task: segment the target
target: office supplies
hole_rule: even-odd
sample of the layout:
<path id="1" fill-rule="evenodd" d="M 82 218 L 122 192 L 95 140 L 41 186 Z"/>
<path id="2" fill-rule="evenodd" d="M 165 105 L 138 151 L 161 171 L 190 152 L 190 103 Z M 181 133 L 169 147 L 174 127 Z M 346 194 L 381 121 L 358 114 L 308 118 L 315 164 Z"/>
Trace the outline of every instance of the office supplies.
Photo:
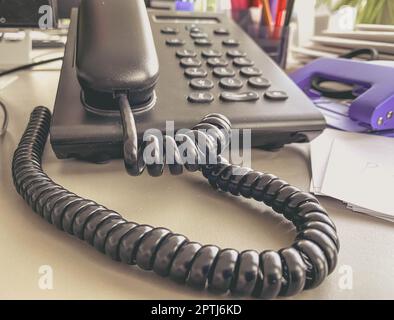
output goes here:
<path id="1" fill-rule="evenodd" d="M 394 55 L 394 44 L 390 43 L 374 41 L 361 40 L 345 39 L 333 37 L 319 36 L 314 36 L 311 40 L 316 43 L 321 44 L 328 45 L 341 48 L 349 49 L 349 50 L 361 48 L 370 47 L 374 48 L 380 52 L 388 54 Z"/>
<path id="2" fill-rule="evenodd" d="M 271 15 L 274 22 L 276 19 L 277 12 L 278 6 L 278 0 L 270 0 L 269 2 L 271 11 Z"/>
<path id="3" fill-rule="evenodd" d="M 341 55 L 345 54 L 350 51 L 348 49 L 326 46 L 311 43 L 307 45 L 302 47 L 295 47 L 291 48 L 291 51 L 295 57 L 298 62 L 302 62 L 305 64 L 310 62 L 318 58 L 337 58 Z M 379 59 L 384 60 L 394 60 L 394 55 L 391 55 L 379 53 Z M 361 60 L 369 60 L 369 55 L 362 55 L 358 57 Z"/>
<path id="4" fill-rule="evenodd" d="M 339 38 L 344 39 L 348 39 L 364 41 L 378 42 L 387 43 L 393 43 L 394 39 L 394 32 L 362 31 L 340 32 L 338 32 L 327 30 L 323 32 L 323 36 Z"/>
<path id="5" fill-rule="evenodd" d="M 273 20 L 272 18 L 270 5 L 268 0 L 261 0 L 262 6 L 262 11 L 263 19 L 264 26 L 268 27 L 272 27 L 273 25 Z"/>
<path id="6" fill-rule="evenodd" d="M 92 122 L 87 116 L 91 113 L 99 118 L 114 118 L 121 131 L 120 149 L 112 155 L 122 154 L 127 171 L 132 176 L 143 174 L 145 167 L 151 176 L 161 176 L 166 163 L 173 175 L 182 173 L 184 168 L 192 172 L 200 171 L 216 189 L 262 201 L 294 223 L 299 231 L 293 246 L 279 251 L 265 251 L 260 254 L 252 249 L 239 253 L 232 249 L 223 250 L 213 245 L 203 246 L 165 228 L 157 228 L 126 221 L 121 215 L 94 202 L 79 197 L 52 181 L 43 171 L 41 165 L 42 154 L 49 130 L 59 125 L 59 118 L 52 122 L 50 111 L 42 106 L 34 110 L 13 158 L 13 178 L 17 191 L 40 215 L 60 229 L 86 241 L 115 260 L 147 270 L 153 270 L 158 274 L 200 290 L 207 288 L 213 292 L 269 299 L 279 296 L 288 296 L 319 286 L 336 267 L 339 248 L 339 242 L 335 226 L 316 198 L 293 187 L 274 176 L 231 165 L 221 157 L 222 151 L 230 144 L 231 121 L 205 104 L 202 120 L 191 129 L 164 137 L 166 141 L 165 150 L 174 153 L 174 163 L 167 163 L 167 158 L 160 158 L 156 135 L 148 134 L 146 143 L 141 143 L 137 128 L 144 124 L 144 118 L 153 126 L 160 105 L 152 106 L 152 102 L 164 98 L 163 92 L 159 90 L 158 67 L 164 67 L 156 54 L 154 38 L 149 26 L 149 16 L 142 1 L 83 0 L 79 9 L 73 11 L 70 38 L 66 48 L 73 53 L 76 49 L 75 69 L 70 69 L 67 53 L 64 62 L 63 74 L 72 70 L 78 86 L 74 93 L 85 102 L 82 108 L 74 111 L 87 117 L 86 122 L 68 130 L 79 130 L 93 125 L 95 131 L 107 136 L 105 125 Z M 212 32 L 206 24 L 193 25 L 181 19 L 182 15 L 171 13 L 164 16 L 153 12 L 152 26 L 157 37 L 156 46 L 168 62 L 169 56 L 191 54 L 191 50 L 168 49 L 168 44 L 179 44 L 181 38 L 161 39 L 161 32 L 167 35 L 185 29 L 189 35 L 202 31 L 197 28 Z M 183 106 L 187 116 L 191 117 L 191 108 L 203 108 L 203 104 L 185 105 L 174 99 L 171 112 L 174 118 L 180 112 L 178 107 Z M 233 25 L 216 26 L 212 33 L 241 35 Z M 239 101 L 256 95 L 225 92 L 222 98 Z M 211 101 L 205 91 L 189 94 L 189 100 Z M 185 158 L 178 142 L 186 143 L 193 158 Z M 154 163 L 147 163 L 144 152 L 153 147 Z M 79 141 L 87 149 L 94 147 L 95 141 L 89 141 L 84 137 Z M 283 98 L 284 93 L 279 94 L 268 91 L 271 99 Z M 55 113 L 59 117 L 63 105 L 56 104 Z M 97 156 L 107 148 L 102 145 L 94 151 Z M 197 82 L 195 86 L 212 86 L 208 81 Z M 261 86 L 261 81 L 249 76 L 255 86 Z M 224 46 L 235 43 L 227 38 L 222 38 Z M 171 25 L 172 19 L 181 20 L 183 24 Z M 249 75 L 257 69 L 244 69 L 243 73 Z M 101 26 L 106 26 L 108 33 L 100 34 Z M 230 73 L 227 71 L 213 69 L 214 73 Z M 231 105 L 222 103 L 220 111 Z M 237 103 L 238 107 L 256 106 Z M 164 20 L 158 30 L 157 21 Z M 202 73 L 194 69 L 189 74 Z M 189 64 L 190 60 L 183 60 L 183 64 Z M 111 34 L 116 29 L 117 38 Z M 174 73 L 174 66 L 167 62 Z M 137 115 L 144 111 L 144 117 Z M 107 66 L 111 57 L 111 67 Z M 68 110 L 73 105 L 65 105 Z M 125 37 L 131 40 L 125 43 Z"/>
<path id="7" fill-rule="evenodd" d="M 278 28 L 282 27 L 284 24 L 285 18 L 286 16 L 287 0 L 279 0 L 278 3 L 277 13 L 276 15 L 275 26 Z"/>
<path id="8" fill-rule="evenodd" d="M 294 9 L 295 0 L 287 0 L 287 4 L 286 15 L 284 24 L 285 26 L 289 26 L 289 24 L 290 24 Z"/>
<path id="9" fill-rule="evenodd" d="M 280 38 L 280 34 L 283 27 L 284 27 L 286 16 L 286 14 L 287 0 L 279 0 L 275 23 L 274 34 L 274 38 L 276 39 Z"/>
<path id="10" fill-rule="evenodd" d="M 364 31 L 368 31 L 385 32 L 394 32 L 394 26 L 392 25 L 385 25 L 367 24 L 359 24 L 354 28 L 357 30 Z"/>
<path id="11" fill-rule="evenodd" d="M 193 0 L 178 0 L 176 1 L 175 2 L 175 10 L 178 11 L 188 11 L 193 12 L 194 10 L 194 4 Z"/>
<path id="12" fill-rule="evenodd" d="M 332 129 L 328 129 L 317 139 L 311 145 L 312 177 L 311 192 L 316 194 L 335 198 L 344 201 L 351 210 L 389 221 L 394 222 L 394 208 L 390 195 L 391 189 L 384 186 L 384 180 L 390 185 L 394 178 L 394 145 L 391 138 L 339 131 Z"/>
<path id="13" fill-rule="evenodd" d="M 339 59 L 321 58 L 309 64 L 305 67 L 292 74 L 291 77 L 319 108 L 324 114 L 329 126 L 343 130 L 357 132 L 368 132 L 392 136 L 394 129 L 393 105 L 394 99 L 394 90 L 391 84 L 394 79 L 394 74 L 391 67 L 380 66 L 358 61 L 343 59 Z M 343 83 L 353 86 L 354 100 L 333 100 L 332 97 L 325 97 L 320 93 L 313 89 L 312 84 L 316 76 L 325 79 L 336 82 Z"/>
<path id="14" fill-rule="evenodd" d="M 143 107 L 150 111 L 138 116 L 140 136 L 147 129 L 153 127 L 164 131 L 166 119 L 175 120 L 176 129 L 191 127 L 208 112 L 222 113 L 230 119 L 236 129 L 252 128 L 252 143 L 256 146 L 278 146 L 295 141 L 306 141 L 318 135 L 325 126 L 325 121 L 321 114 L 299 89 L 261 50 L 237 25 L 221 14 L 173 13 L 151 10 L 149 15 L 160 63 L 161 73 L 154 95 Z M 85 104 L 90 105 L 90 92 L 84 97 L 86 102 L 81 102 L 80 95 L 81 87 L 76 76 L 77 68 L 72 64 L 76 43 L 77 25 L 75 15 L 70 28 L 61 78 L 55 106 L 53 124 L 51 130 L 51 141 L 57 156 L 61 158 L 76 157 L 86 159 L 91 158 L 96 159 L 98 153 L 104 158 L 121 157 L 122 129 L 119 125 L 119 118 L 102 116 L 103 111 L 95 107 L 93 112 L 86 112 Z M 116 108 L 116 102 L 108 95 L 104 95 L 100 102 L 103 108 Z M 213 84 L 213 88 L 200 90 L 196 89 L 196 77 Z M 279 97 L 274 101 L 268 97 L 270 90 L 286 91 L 287 96 Z M 241 88 L 234 88 L 228 85 L 224 78 L 234 78 L 241 82 Z M 269 80 L 270 87 L 253 84 L 254 77 L 262 78 L 262 83 L 267 83 L 264 79 Z M 98 62 L 95 66 L 103 64 L 111 68 L 108 64 L 98 60 L 93 54 L 90 60 Z M 230 102 L 226 92 L 232 92 Z M 249 91 L 253 96 L 245 96 Z M 90 148 L 84 147 L 88 143 Z"/>

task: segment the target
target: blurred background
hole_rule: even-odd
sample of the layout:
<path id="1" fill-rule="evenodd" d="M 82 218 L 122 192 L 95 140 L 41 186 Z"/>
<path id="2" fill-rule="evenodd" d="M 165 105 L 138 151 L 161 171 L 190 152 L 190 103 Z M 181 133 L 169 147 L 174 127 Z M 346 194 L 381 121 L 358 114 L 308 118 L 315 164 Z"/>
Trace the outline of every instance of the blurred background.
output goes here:
<path id="1" fill-rule="evenodd" d="M 321 57 L 334 57 L 361 47 L 373 47 L 380 52 L 383 60 L 394 60 L 394 1 L 390 0 L 185 0 L 181 1 L 167 0 L 145 0 L 147 6 L 162 10 L 192 11 L 204 13 L 222 12 L 232 17 L 281 67 L 290 71 L 314 59 Z M 0 0 L 0 50 L 2 58 L 0 62 L 0 70 L 34 61 L 38 58 L 48 54 L 48 50 L 60 52 L 65 45 L 69 18 L 72 7 L 78 6 L 80 0 Z M 56 28 L 41 31 L 32 21 L 39 20 L 29 10 L 37 14 L 35 7 L 47 2 L 53 6 Z M 6 16 L 6 12 L 11 12 L 13 20 Z M 54 67 L 55 63 L 44 68 Z"/>

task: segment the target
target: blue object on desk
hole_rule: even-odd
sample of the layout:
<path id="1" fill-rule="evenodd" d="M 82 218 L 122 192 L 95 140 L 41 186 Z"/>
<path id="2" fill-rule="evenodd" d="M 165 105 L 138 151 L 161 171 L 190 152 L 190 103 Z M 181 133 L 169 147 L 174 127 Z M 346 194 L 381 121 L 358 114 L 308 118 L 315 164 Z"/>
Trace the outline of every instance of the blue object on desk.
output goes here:
<path id="1" fill-rule="evenodd" d="M 193 12 L 194 10 L 194 1 L 192 0 L 188 0 L 184 1 L 176 1 L 175 4 L 175 10 L 178 11 L 188 11 Z"/>
<path id="2" fill-rule="evenodd" d="M 322 112 L 325 116 L 329 126 L 346 131 L 378 134 L 383 136 L 394 137 L 394 71 L 392 67 L 371 64 L 364 62 L 345 59 L 340 59 L 322 58 L 311 63 L 292 74 L 291 77 L 296 83 L 310 98 Z M 313 88 L 312 83 L 316 77 L 322 78 L 328 81 L 332 81 L 352 85 L 357 89 L 354 93 L 355 97 L 353 100 L 328 98 Z"/>

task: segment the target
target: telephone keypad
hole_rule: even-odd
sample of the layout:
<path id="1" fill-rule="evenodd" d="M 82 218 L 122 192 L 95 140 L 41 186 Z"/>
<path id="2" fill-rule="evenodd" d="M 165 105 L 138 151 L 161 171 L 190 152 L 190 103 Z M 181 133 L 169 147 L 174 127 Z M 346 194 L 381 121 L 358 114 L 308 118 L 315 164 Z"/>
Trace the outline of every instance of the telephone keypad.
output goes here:
<path id="1" fill-rule="evenodd" d="M 251 86 L 255 88 L 264 89 L 268 88 L 271 86 L 271 82 L 267 79 L 262 77 L 251 77 L 250 79 L 249 77 L 248 84 Z"/>
<path id="2" fill-rule="evenodd" d="M 194 39 L 199 39 L 208 38 L 208 34 L 201 32 L 198 32 L 194 33 L 190 33 L 190 37 Z"/>
<path id="3" fill-rule="evenodd" d="M 214 86 L 214 82 L 211 80 L 210 79 L 196 78 L 197 79 L 192 79 L 190 82 L 190 86 L 194 89 L 199 90 L 203 90 L 212 89 Z"/>
<path id="4" fill-rule="evenodd" d="M 229 61 L 223 58 L 211 58 L 207 60 L 207 62 L 208 66 L 213 67 L 227 67 L 229 65 Z"/>
<path id="5" fill-rule="evenodd" d="M 194 57 L 198 56 L 197 55 L 197 53 L 195 51 L 187 49 L 181 49 L 176 52 L 176 56 L 179 58 Z"/>
<path id="6" fill-rule="evenodd" d="M 253 66 L 255 62 L 250 59 L 243 57 L 239 57 L 234 59 L 233 64 L 238 67 L 240 67 Z"/>
<path id="7" fill-rule="evenodd" d="M 251 102 L 259 100 L 263 95 L 266 100 L 278 101 L 287 99 L 287 94 L 279 90 L 273 90 L 265 92 L 271 85 L 270 81 L 262 76 L 262 70 L 255 66 L 255 62 L 247 57 L 247 52 L 235 47 L 242 45 L 237 39 L 231 38 L 222 38 L 230 35 L 229 30 L 224 27 L 218 27 L 211 31 L 205 30 L 199 26 L 193 25 L 189 25 L 185 27 L 187 35 L 192 39 L 188 41 L 180 38 L 167 39 L 165 43 L 169 46 L 182 46 L 187 43 L 190 47 L 176 51 L 176 55 L 179 59 L 179 63 L 181 67 L 185 68 L 184 75 L 190 79 L 189 88 L 196 91 L 191 91 L 187 98 L 189 102 L 197 104 L 207 104 L 212 102 L 215 98 L 214 94 L 208 91 L 216 87 L 224 90 L 217 96 L 224 102 Z M 164 34 L 175 34 L 182 33 L 175 28 L 169 27 L 165 27 L 160 30 Z M 200 55 L 206 61 L 206 65 L 213 69 L 211 75 L 203 66 L 203 61 L 197 57 Z M 264 90 L 263 92 L 247 91 L 240 91 L 244 86 L 246 81 L 249 88 L 257 90 Z M 216 48 L 203 48 L 212 46 L 215 42 Z M 246 78 L 246 80 L 237 77 L 238 74 Z M 231 63 L 232 67 L 228 67 Z M 216 39 L 210 37 L 216 37 Z"/>
<path id="8" fill-rule="evenodd" d="M 220 27 L 216 29 L 215 28 L 214 33 L 217 35 L 222 35 L 220 36 L 228 35 L 230 34 L 229 30 L 225 28 L 221 27 Z"/>
<path id="9" fill-rule="evenodd" d="M 200 67 L 202 64 L 201 60 L 191 57 L 187 57 L 189 58 L 182 58 L 180 61 L 181 66 L 185 68 L 194 67 Z"/>
<path id="10" fill-rule="evenodd" d="M 201 53 L 204 58 L 211 58 L 220 57 L 222 56 L 222 52 L 218 50 L 212 49 L 206 49 L 208 50 L 203 50 L 202 53 Z"/>
<path id="11" fill-rule="evenodd" d="M 168 39 L 166 40 L 166 44 L 169 46 L 182 46 L 186 43 L 185 42 L 183 39 L 175 38 L 171 38 L 173 39 Z"/>
<path id="12" fill-rule="evenodd" d="M 229 90 L 237 90 L 242 88 L 244 84 L 243 85 L 243 81 L 237 78 L 222 78 L 219 83 L 222 88 Z"/>
<path id="13" fill-rule="evenodd" d="M 190 33 L 194 33 L 203 32 L 203 29 L 199 27 L 193 26 L 194 25 L 190 26 L 186 26 L 186 31 L 187 29 Z"/>
<path id="14" fill-rule="evenodd" d="M 222 100 L 230 102 L 246 102 L 259 100 L 260 98 L 259 94 L 255 92 L 251 91 L 249 92 L 243 92 L 239 93 L 231 92 L 222 92 L 220 97 L 221 97 Z"/>
<path id="15" fill-rule="evenodd" d="M 214 97 L 212 93 L 206 92 L 193 92 L 188 96 L 188 100 L 193 103 L 209 103 L 213 101 L 214 101 Z"/>
<path id="16" fill-rule="evenodd" d="M 219 78 L 229 77 L 233 77 L 237 74 L 236 73 L 232 68 L 226 67 L 217 67 L 213 69 L 213 75 Z"/>
<path id="17" fill-rule="evenodd" d="M 212 45 L 212 41 L 206 38 L 200 38 L 202 39 L 197 39 L 194 41 L 195 45 L 200 46 L 210 46 Z"/>
<path id="18" fill-rule="evenodd" d="M 241 68 L 240 72 L 243 76 L 247 77 L 251 77 L 258 76 L 262 75 L 262 71 L 259 68 L 255 67 L 244 67 L 242 68 Z"/>
<path id="19" fill-rule="evenodd" d="M 235 39 L 225 39 L 227 40 L 223 40 L 223 42 L 222 42 L 224 46 L 233 46 L 235 47 L 240 45 L 239 41 Z"/>
<path id="20" fill-rule="evenodd" d="M 161 29 L 161 33 L 166 34 L 170 34 L 174 35 L 179 33 L 179 30 L 175 28 L 169 27 L 165 27 Z"/>
<path id="21" fill-rule="evenodd" d="M 279 90 L 272 90 L 265 92 L 265 93 L 264 97 L 269 100 L 277 101 L 281 101 L 289 99 L 288 98 L 288 96 L 286 92 Z"/>
<path id="22" fill-rule="evenodd" d="M 195 68 L 189 68 L 185 69 L 185 75 L 190 78 L 203 78 L 207 77 L 208 74 L 206 70 L 202 68 L 198 68 L 194 67 Z"/>
<path id="23" fill-rule="evenodd" d="M 229 58 L 245 57 L 247 55 L 246 52 L 236 49 L 232 49 L 227 52 L 227 56 L 231 57 Z"/>

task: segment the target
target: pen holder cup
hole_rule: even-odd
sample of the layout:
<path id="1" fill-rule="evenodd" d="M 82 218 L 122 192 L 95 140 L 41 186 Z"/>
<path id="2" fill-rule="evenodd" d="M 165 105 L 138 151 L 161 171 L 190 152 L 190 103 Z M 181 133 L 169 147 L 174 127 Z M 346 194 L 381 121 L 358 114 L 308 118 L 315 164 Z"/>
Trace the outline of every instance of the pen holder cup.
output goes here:
<path id="1" fill-rule="evenodd" d="M 247 32 L 250 37 L 284 70 L 286 66 L 289 44 L 289 38 L 290 28 L 289 26 L 281 27 L 274 27 L 262 26 L 262 25 L 252 21 L 248 12 L 237 12 L 235 15 L 233 11 L 233 18 L 244 31 Z"/>
<path id="2" fill-rule="evenodd" d="M 283 69 L 286 69 L 287 58 L 289 45 L 289 27 L 282 27 L 278 28 L 272 27 L 264 27 L 257 30 L 249 29 L 248 33 L 260 47 Z"/>

